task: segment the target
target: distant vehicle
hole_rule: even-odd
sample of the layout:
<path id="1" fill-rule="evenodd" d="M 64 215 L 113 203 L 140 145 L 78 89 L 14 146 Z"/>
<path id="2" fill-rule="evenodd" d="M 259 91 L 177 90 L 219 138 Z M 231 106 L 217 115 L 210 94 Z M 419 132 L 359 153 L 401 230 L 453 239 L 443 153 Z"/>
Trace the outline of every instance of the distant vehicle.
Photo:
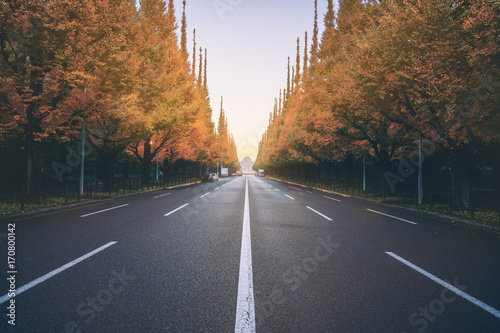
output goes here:
<path id="1" fill-rule="evenodd" d="M 243 175 L 243 174 L 242 170 L 238 170 L 240 171 L 237 171 L 237 175 L 238 177 Z"/>
<path id="2" fill-rule="evenodd" d="M 264 169 L 259 169 L 258 174 L 259 177 L 264 177 Z"/>
<path id="3" fill-rule="evenodd" d="M 219 178 L 217 174 L 218 173 L 214 173 L 210 174 L 210 182 L 214 182 L 219 180 Z"/>
<path id="4" fill-rule="evenodd" d="M 204 183 L 212 181 L 210 179 L 210 175 L 206 174 L 202 176 L 202 182 Z"/>
<path id="5" fill-rule="evenodd" d="M 221 177 L 228 177 L 229 173 L 228 172 L 228 168 L 221 168 Z"/>

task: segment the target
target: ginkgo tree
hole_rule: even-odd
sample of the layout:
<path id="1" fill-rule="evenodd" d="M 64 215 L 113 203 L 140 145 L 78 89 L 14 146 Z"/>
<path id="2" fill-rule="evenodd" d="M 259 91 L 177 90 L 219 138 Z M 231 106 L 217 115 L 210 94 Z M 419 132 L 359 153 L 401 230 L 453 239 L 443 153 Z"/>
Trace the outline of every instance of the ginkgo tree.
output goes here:
<path id="1" fill-rule="evenodd" d="M 195 89 L 189 73 L 189 66 L 179 49 L 176 32 L 176 22 L 173 1 L 170 0 L 168 4 L 161 0 L 141 0 L 138 16 L 140 31 L 139 47 L 142 58 L 141 83 L 138 88 L 138 103 L 143 112 L 140 127 L 140 140 L 129 144 L 129 150 L 141 161 L 141 177 L 144 182 L 148 180 L 152 161 L 161 151 L 172 136 L 187 131 L 189 125 L 195 117 Z"/>
<path id="2" fill-rule="evenodd" d="M 199 69 L 197 74 L 196 59 L 198 55 L 195 41 L 192 55 L 193 63 L 189 64 L 187 50 L 187 23 L 185 11 L 185 2 L 183 2 L 183 12 L 181 24 L 181 42 L 179 47 L 177 36 L 173 0 L 168 1 L 168 6 L 163 0 L 144 0 L 140 2 L 139 19 L 143 41 L 139 42 L 142 48 L 141 53 L 146 55 L 146 64 L 150 65 L 143 70 L 145 81 L 141 84 L 139 101 L 144 111 L 140 140 L 129 144 L 128 149 L 140 160 L 142 167 L 142 180 L 148 180 L 152 161 L 155 157 L 162 162 L 163 171 L 168 174 L 168 169 L 174 162 L 179 160 L 196 162 L 198 176 L 207 167 L 220 161 L 220 151 L 212 120 L 212 110 L 210 104 L 207 79 L 207 51 L 203 60 L 202 48 L 199 54 Z"/>
<path id="3" fill-rule="evenodd" d="M 443 1 L 429 1 L 427 7 L 418 2 L 409 1 L 403 6 L 394 1 L 385 2 L 380 9 L 381 16 L 377 19 L 377 30 L 370 31 L 363 40 L 365 58 L 360 74 L 363 78 L 363 86 L 369 86 L 370 100 L 390 102 L 381 114 L 395 125 L 412 133 L 414 140 L 420 135 L 431 142 L 444 156 L 450 171 L 454 205 L 458 207 L 470 207 L 470 185 L 473 165 L 483 161 L 484 157 L 477 159 L 488 145 L 498 140 L 500 134 L 497 126 L 500 116 L 497 109 L 498 96 L 492 96 L 492 75 L 499 72 L 498 54 L 499 8 L 491 2 L 483 1 L 472 4 L 465 2 Z M 409 157 L 403 150 L 399 156 Z M 422 28 L 414 30 L 415 25 Z"/>
<path id="4" fill-rule="evenodd" d="M 140 87 L 143 71 L 143 63 L 138 46 L 139 27 L 135 18 L 136 12 L 134 4 L 127 1 L 107 2 L 98 2 L 95 11 L 96 17 L 90 34 L 93 38 L 87 51 L 88 56 L 93 60 L 86 70 L 90 78 L 85 81 L 85 88 L 90 100 L 88 107 L 89 111 L 85 118 L 87 139 L 98 155 L 99 159 L 98 165 L 99 173 L 104 182 L 104 189 L 109 190 L 112 185 L 116 164 L 119 156 L 131 142 L 137 141 L 141 133 L 141 125 L 144 119 L 144 109 L 140 102 Z"/>
<path id="5" fill-rule="evenodd" d="M 195 72 L 196 47 L 190 65 L 186 42 L 187 21 L 184 0 L 180 44 L 179 46 L 174 4 L 172 0 L 144 0 L 137 3 L 127 0 L 74 1 L 64 0 L 48 3 L 42 0 L 0 2 L 0 147 L 23 157 L 18 163 L 24 170 L 23 179 L 27 195 L 41 195 L 42 179 L 51 178 L 46 171 L 54 160 L 64 161 L 67 157 L 66 142 L 79 147 L 83 121 L 85 123 L 86 145 L 92 147 L 91 159 L 96 161 L 97 177 L 104 181 L 104 190 L 111 189 L 115 173 L 115 167 L 126 150 L 141 163 L 142 180 L 148 180 L 152 161 L 156 156 L 164 169 L 179 159 L 198 166 L 197 174 L 201 176 L 201 170 L 219 163 L 221 154 L 212 118 L 206 71 L 207 63 L 206 52 L 203 73 L 201 52 L 199 76 Z M 224 146 L 229 146 L 228 163 L 237 162 L 236 147 L 228 130 Z M 76 169 L 57 162 L 56 175 L 67 174 Z"/>
<path id="6" fill-rule="evenodd" d="M 94 38 L 91 34 L 86 33 L 95 21 L 95 7 L 93 3 L 87 2 L 80 4 L 67 0 L 60 1 L 55 5 L 48 6 L 46 1 L 17 1 L 0 2 L 0 141 L 11 137 L 18 143 L 24 153 L 22 165 L 24 170 L 24 188 L 27 195 L 40 195 L 45 153 L 51 143 L 59 141 L 67 141 L 78 130 L 75 124 L 83 117 L 87 110 L 88 97 L 84 94 L 88 74 L 86 70 L 90 61 L 87 51 L 88 46 Z"/>
<path id="7" fill-rule="evenodd" d="M 357 0 L 339 0 L 338 12 L 334 12 L 333 1 L 329 0 L 324 22 L 325 28 L 319 44 L 316 17 L 310 54 L 305 54 L 301 80 L 296 77 L 292 87 L 287 83 L 284 112 L 271 116 L 268 128 L 259 145 L 258 166 L 271 169 L 278 164 L 282 165 L 305 164 L 297 153 L 304 154 L 320 165 L 333 164 L 339 167 L 366 158 L 377 166 L 382 191 L 404 185 L 406 175 L 413 174 L 419 162 L 415 162 L 415 151 L 421 136 L 427 144 L 427 157 L 433 154 L 449 171 L 453 200 L 456 207 L 462 208 L 470 206 L 471 178 L 473 166 L 487 160 L 492 164 L 495 160 L 492 147 L 498 147 L 500 133 L 499 129 L 498 95 L 500 10 L 493 1 L 461 2 L 449 0 L 368 2 Z M 283 158 L 283 149 L 287 144 L 290 149 L 286 154 L 289 158 Z M 300 64 L 298 60 L 294 71 L 299 74 Z M 406 163 L 409 159 L 414 165 Z"/>
<path id="8" fill-rule="evenodd" d="M 228 127 L 228 121 L 223 108 L 223 98 L 221 98 L 221 105 L 219 118 L 217 130 L 217 134 L 215 144 L 215 157 L 218 165 L 228 168 L 230 172 L 235 172 L 240 169 L 240 165 L 237 157 L 236 146 L 233 135 L 229 132 Z"/>

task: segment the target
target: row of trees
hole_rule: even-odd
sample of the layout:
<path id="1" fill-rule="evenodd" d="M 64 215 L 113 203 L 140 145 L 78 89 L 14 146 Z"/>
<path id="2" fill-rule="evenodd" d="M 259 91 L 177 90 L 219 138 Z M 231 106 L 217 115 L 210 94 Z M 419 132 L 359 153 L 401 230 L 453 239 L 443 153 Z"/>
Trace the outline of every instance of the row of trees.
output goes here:
<path id="1" fill-rule="evenodd" d="M 437 168 L 445 167 L 449 171 L 454 203 L 458 207 L 469 206 L 471 174 L 474 166 L 486 163 L 494 168 L 498 181 L 500 166 L 500 87 L 500 6 L 495 1 L 415 0 L 362 1 L 358 0 L 340 0 L 338 10 L 334 12 L 333 1 L 329 0 L 327 13 L 324 18 L 324 31 L 319 41 L 317 15 L 315 20 L 311 49 L 307 45 L 307 31 L 305 37 L 305 50 L 302 57 L 298 38 L 296 63 L 290 72 L 289 58 L 287 86 L 275 101 L 274 111 L 270 115 L 269 125 L 259 144 L 259 152 L 255 167 L 277 172 L 291 166 L 318 165 L 329 171 L 343 165 L 347 167 L 364 159 L 378 169 L 378 180 L 383 190 L 396 189 L 418 166 L 418 139 L 423 136 L 424 156 L 429 160 L 438 161 Z"/>
<path id="2" fill-rule="evenodd" d="M 103 178 L 105 190 L 110 187 L 118 157 L 127 152 L 140 160 L 143 180 L 149 179 L 152 161 L 157 157 L 164 168 L 180 159 L 197 163 L 199 176 L 210 165 L 224 164 L 239 168 L 233 137 L 228 133 L 227 120 L 222 109 L 217 132 L 213 123 L 207 83 L 207 54 L 199 48 L 199 61 L 195 39 L 191 58 L 187 49 L 187 23 L 184 2 L 179 41 L 173 0 L 142 0 L 137 4 L 130 0 L 93 0 L 77 1 L 14 0 L 0 3 L 0 143 L 3 152 L 8 152 L 11 162 L 21 170 L 26 194 L 35 196 L 40 190 L 42 180 L 48 173 L 47 166 L 53 166 L 55 174 L 67 176 L 78 162 L 69 162 L 66 144 L 80 141 L 83 120 L 85 124 L 87 143 L 97 155 L 99 173 Z M 60 146 L 54 157 L 53 146 Z"/>

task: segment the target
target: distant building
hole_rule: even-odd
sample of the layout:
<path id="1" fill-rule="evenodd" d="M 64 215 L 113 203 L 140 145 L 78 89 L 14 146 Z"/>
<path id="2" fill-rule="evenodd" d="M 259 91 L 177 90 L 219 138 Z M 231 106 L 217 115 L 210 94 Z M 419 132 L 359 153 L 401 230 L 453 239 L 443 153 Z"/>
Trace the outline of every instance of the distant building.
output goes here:
<path id="1" fill-rule="evenodd" d="M 243 172 L 246 173 L 253 173 L 254 171 L 252 168 L 254 163 L 251 159 L 250 157 L 245 157 L 240 163 Z"/>

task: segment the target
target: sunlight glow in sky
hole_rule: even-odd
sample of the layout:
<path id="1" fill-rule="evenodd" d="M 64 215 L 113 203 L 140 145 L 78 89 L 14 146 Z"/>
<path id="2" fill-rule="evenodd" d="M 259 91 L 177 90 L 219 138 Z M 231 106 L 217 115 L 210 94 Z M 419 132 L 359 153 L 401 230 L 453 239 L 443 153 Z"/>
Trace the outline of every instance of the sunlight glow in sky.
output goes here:
<path id="1" fill-rule="evenodd" d="M 238 149 L 238 159 L 248 156 L 255 160 L 258 149 L 258 143 L 268 124 L 269 113 L 273 111 L 274 99 L 278 97 L 280 89 L 286 88 L 287 58 L 291 57 L 291 64 L 295 65 L 296 49 L 296 38 L 300 38 L 302 57 L 304 46 L 304 33 L 308 32 L 308 44 L 310 49 L 314 20 L 314 0 L 286 1 L 288 0 L 187 0 L 186 6 L 188 41 L 188 49 L 192 60 L 192 49 L 193 29 L 196 29 L 196 41 L 198 51 L 200 46 L 208 49 L 208 83 L 214 121 L 217 125 L 220 109 L 220 98 L 224 96 L 224 109 L 228 118 L 229 129 L 234 136 Z M 318 0 L 318 23 L 321 37 L 324 16 L 327 6 L 327 0 Z M 180 21 L 182 17 L 182 0 L 175 0 L 176 15 L 180 31 Z"/>

